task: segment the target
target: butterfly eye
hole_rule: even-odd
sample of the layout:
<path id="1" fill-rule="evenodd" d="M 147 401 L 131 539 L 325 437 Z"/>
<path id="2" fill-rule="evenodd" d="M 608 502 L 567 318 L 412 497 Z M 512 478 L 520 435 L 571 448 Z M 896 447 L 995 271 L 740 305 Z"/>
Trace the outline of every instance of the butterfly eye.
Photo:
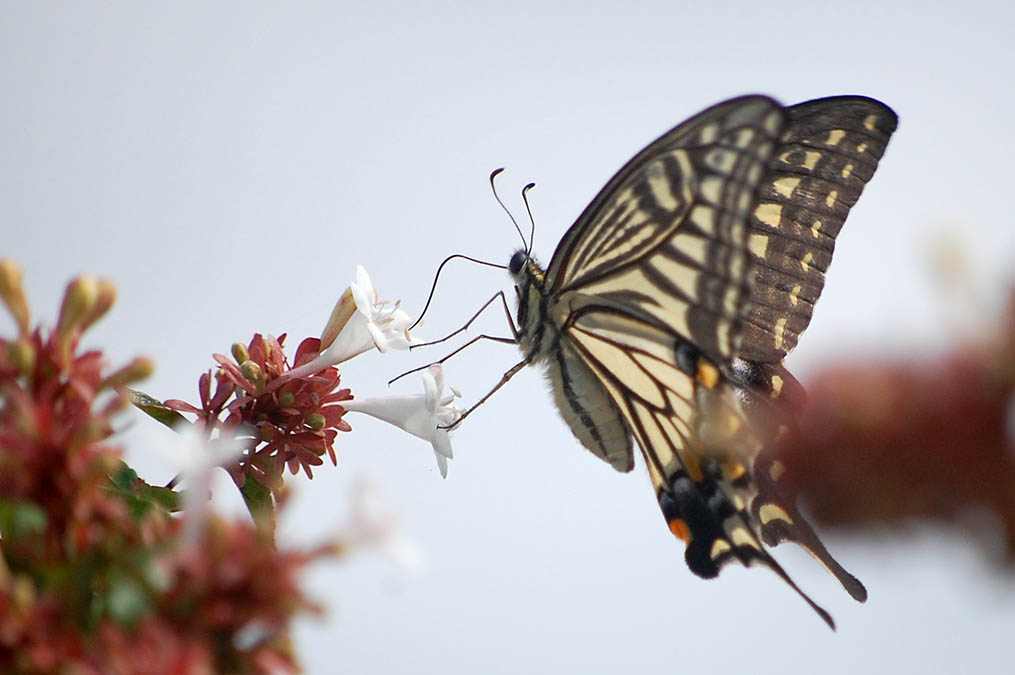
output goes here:
<path id="1" fill-rule="evenodd" d="M 528 256 L 524 250 L 519 250 L 514 253 L 509 262 L 508 269 L 511 275 L 517 275 L 524 266 Z"/>

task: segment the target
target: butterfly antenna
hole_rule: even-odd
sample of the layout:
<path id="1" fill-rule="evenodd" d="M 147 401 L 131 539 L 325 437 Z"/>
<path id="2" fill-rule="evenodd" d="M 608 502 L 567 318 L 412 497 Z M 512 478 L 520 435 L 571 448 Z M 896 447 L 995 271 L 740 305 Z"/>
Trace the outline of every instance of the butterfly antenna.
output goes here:
<path id="1" fill-rule="evenodd" d="M 526 256 L 530 255 L 534 240 L 535 224 L 531 208 L 527 196 L 528 191 L 535 187 L 535 182 L 531 182 L 522 189 L 522 197 L 531 225 L 529 242 L 528 247 L 526 250 Z"/>
<path id="2" fill-rule="evenodd" d="M 519 225 L 514 217 L 504 203 L 497 192 L 495 184 L 495 178 L 504 171 L 503 167 L 496 169 L 491 173 L 489 178 L 492 191 L 495 198 L 498 203 L 508 216 L 522 240 L 523 247 L 528 251 L 529 245 L 526 241 Z"/>
<path id="3" fill-rule="evenodd" d="M 441 264 L 439 265 L 426 302 L 422 311 L 414 323 L 407 330 L 411 330 L 420 324 L 431 303 L 434 296 L 439 277 L 445 265 L 452 260 L 458 258 L 464 259 L 478 264 L 503 269 L 508 269 L 505 265 L 498 264 L 474 258 L 461 254 L 452 254 L 443 260 Z"/>

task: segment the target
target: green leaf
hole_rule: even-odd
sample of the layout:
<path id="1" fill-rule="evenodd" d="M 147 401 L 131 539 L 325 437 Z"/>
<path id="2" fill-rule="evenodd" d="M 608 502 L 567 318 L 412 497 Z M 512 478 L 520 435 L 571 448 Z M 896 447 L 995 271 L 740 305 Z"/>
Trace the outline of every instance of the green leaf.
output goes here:
<path id="1" fill-rule="evenodd" d="M 124 462 L 119 462 L 118 470 L 111 475 L 110 477 L 115 487 L 122 491 L 132 491 L 136 482 L 140 479 L 137 473 Z"/>
<path id="2" fill-rule="evenodd" d="M 0 501 L 0 533 L 6 539 L 12 539 L 45 531 L 48 520 L 47 514 L 44 509 L 31 502 Z"/>
<path id="3" fill-rule="evenodd" d="M 251 515 L 258 531 L 273 541 L 276 521 L 275 503 L 270 489 L 259 482 L 251 471 L 246 471 L 245 476 L 245 481 L 240 491 L 247 508 Z"/>
<path id="4" fill-rule="evenodd" d="M 153 486 L 141 479 L 135 471 L 125 463 L 120 462 L 118 468 L 110 477 L 112 491 L 121 496 L 129 508 L 135 521 L 140 521 L 154 509 L 169 512 L 179 511 L 180 505 L 180 494 L 168 487 Z"/>
<path id="5" fill-rule="evenodd" d="M 142 392 L 135 390 L 130 390 L 130 400 L 133 405 L 157 421 L 175 430 L 183 427 L 181 426 L 191 424 L 185 417 L 178 412 L 167 407 L 160 401 Z"/>

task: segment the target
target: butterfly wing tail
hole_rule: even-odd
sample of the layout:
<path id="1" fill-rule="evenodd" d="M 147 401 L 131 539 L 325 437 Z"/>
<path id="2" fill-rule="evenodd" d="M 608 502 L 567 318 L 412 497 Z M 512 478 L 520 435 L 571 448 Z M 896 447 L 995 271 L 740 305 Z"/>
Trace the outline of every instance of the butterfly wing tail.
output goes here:
<path id="1" fill-rule="evenodd" d="M 755 461 L 755 482 L 759 491 L 752 503 L 751 510 L 757 522 L 761 523 L 761 536 L 766 545 L 773 546 L 786 541 L 791 541 L 803 547 L 827 569 L 857 602 L 866 602 L 867 591 L 864 585 L 833 558 L 795 504 L 795 500 L 786 498 L 776 483 L 785 469 L 780 462 L 763 453 Z"/>
<path id="2" fill-rule="evenodd" d="M 686 543 L 685 558 L 689 568 L 696 574 L 704 578 L 714 578 L 725 564 L 736 561 L 746 566 L 760 564 L 769 568 L 789 586 L 835 631 L 835 624 L 830 614 L 803 591 L 773 557 L 765 551 L 759 538 L 750 528 L 747 511 L 737 509 L 735 503 L 726 496 L 714 480 L 696 484 L 684 471 L 679 471 L 668 479 L 653 471 L 659 504 L 671 532 Z"/>
<path id="3" fill-rule="evenodd" d="M 796 501 L 779 483 L 785 472 L 785 466 L 769 451 L 763 450 L 755 457 L 751 471 L 756 492 L 751 501 L 752 522 L 759 524 L 761 537 L 765 544 L 772 547 L 787 540 L 799 544 L 828 569 L 856 601 L 863 602 L 867 599 L 867 591 L 861 582 L 846 570 L 831 556 L 797 506 Z M 780 364 L 768 364 L 737 360 L 731 366 L 727 374 L 736 384 L 741 407 L 750 418 L 750 426 L 765 438 L 764 447 L 777 448 L 781 438 L 797 435 L 796 418 L 803 406 L 806 396 L 800 383 Z"/>

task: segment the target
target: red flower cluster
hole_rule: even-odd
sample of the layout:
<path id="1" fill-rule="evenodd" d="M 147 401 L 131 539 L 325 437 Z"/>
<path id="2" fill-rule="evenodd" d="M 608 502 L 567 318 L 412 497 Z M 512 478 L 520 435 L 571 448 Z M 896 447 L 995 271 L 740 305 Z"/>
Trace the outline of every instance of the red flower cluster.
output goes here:
<path id="1" fill-rule="evenodd" d="M 352 398 L 349 389 L 335 390 L 340 380 L 337 369 L 329 368 L 316 375 L 287 378 L 288 367 L 282 348 L 286 335 L 277 338 L 256 334 L 248 345 L 236 344 L 232 350 L 235 361 L 221 354 L 213 355 L 220 366 L 214 396 L 210 390 L 212 373 L 203 373 L 198 380 L 201 408 L 179 400 L 167 400 L 165 406 L 176 411 L 195 414 L 207 434 L 217 429 L 226 434 L 248 439 L 246 452 L 234 465 L 226 467 L 239 487 L 243 488 L 249 475 L 276 494 L 282 484 L 282 472 L 287 465 L 293 475 L 301 468 L 312 479 L 312 466 L 321 465 L 326 452 L 334 465 L 338 465 L 333 445 L 339 431 L 348 432 L 352 429 L 342 418 L 346 410 L 338 403 Z M 310 361 L 319 354 L 320 340 L 308 337 L 298 347 L 295 358 L 296 366 Z"/>
<path id="2" fill-rule="evenodd" d="M 113 416 L 129 403 L 124 387 L 150 374 L 152 363 L 142 358 L 109 373 L 99 351 L 78 351 L 81 334 L 110 308 L 116 295 L 112 285 L 82 277 L 69 284 L 55 329 L 30 329 L 28 306 L 21 287 L 20 271 L 9 261 L 0 261 L 0 297 L 17 322 L 17 338 L 0 338 L 0 673 L 157 673 L 277 672 L 297 669 L 289 642 L 289 624 L 296 614 L 319 611 L 298 589 L 298 575 L 309 561 L 339 552 L 334 545 L 310 551 L 276 550 L 271 532 L 248 521 L 227 523 L 213 516 L 201 522 L 202 546 L 180 546 L 181 520 L 172 516 L 180 499 L 176 490 L 146 485 L 122 460 L 119 450 L 109 444 Z M 286 383 L 267 393 L 269 379 L 284 369 L 280 342 L 256 336 L 241 367 L 224 364 L 214 397 L 210 395 L 210 375 L 202 376 L 200 417 L 205 428 L 233 429 L 248 424 L 260 436 L 272 436 L 274 441 L 245 455 L 240 466 L 259 477 L 277 477 L 287 461 L 292 469 L 319 463 L 340 429 L 348 429 L 335 402 L 349 396 L 347 391 L 332 392 L 338 381 L 337 372 Z M 225 422 L 217 422 L 218 412 L 228 411 Z M 229 402 L 237 388 L 244 393 Z M 255 375 L 255 364 L 266 377 Z"/>

